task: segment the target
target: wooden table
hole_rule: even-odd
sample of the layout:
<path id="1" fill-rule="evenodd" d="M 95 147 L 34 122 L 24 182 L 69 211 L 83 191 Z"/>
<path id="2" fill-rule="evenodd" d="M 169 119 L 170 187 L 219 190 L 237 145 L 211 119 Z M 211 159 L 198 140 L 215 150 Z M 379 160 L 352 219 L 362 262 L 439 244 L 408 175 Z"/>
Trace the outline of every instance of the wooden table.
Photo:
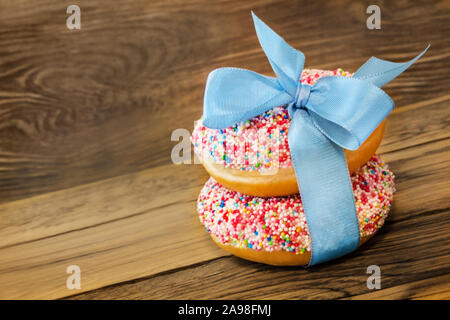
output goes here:
<path id="1" fill-rule="evenodd" d="M 386 1 L 381 4 L 381 30 L 368 30 L 366 8 L 373 1 L 213 1 L 209 0 L 77 1 L 81 9 L 81 30 L 69 30 L 66 25 L 68 3 L 54 0 L 40 0 L 32 4 L 24 0 L 0 0 L 0 298 L 151 299 L 273 299 L 450 298 L 450 78 L 450 1 Z M 196 198 L 207 176 L 201 165 L 174 165 L 171 161 L 171 133 L 179 127 L 192 131 L 194 121 L 201 116 L 204 86 L 207 74 L 216 67 L 237 66 L 272 75 L 269 63 L 258 45 L 249 10 L 254 11 L 290 43 L 305 52 L 307 68 L 355 70 L 372 55 L 393 61 L 407 61 L 431 43 L 431 50 L 417 63 L 384 89 L 396 102 L 396 109 L 388 118 L 387 131 L 379 152 L 396 175 L 397 191 L 390 218 L 381 232 L 362 248 L 346 257 L 311 269 L 270 267 L 232 257 L 215 246 L 199 222 L 196 213 Z M 378 265 L 381 269 L 381 290 L 369 290 L 366 286 L 368 265 Z M 81 289 L 68 290 L 66 268 L 75 264 L 81 268 Z"/>

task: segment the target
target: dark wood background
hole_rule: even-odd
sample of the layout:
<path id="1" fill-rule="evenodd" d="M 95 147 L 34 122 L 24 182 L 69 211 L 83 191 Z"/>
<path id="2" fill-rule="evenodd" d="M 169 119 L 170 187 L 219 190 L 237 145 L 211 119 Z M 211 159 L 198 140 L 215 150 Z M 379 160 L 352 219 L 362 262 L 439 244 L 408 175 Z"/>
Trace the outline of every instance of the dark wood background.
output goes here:
<path id="1" fill-rule="evenodd" d="M 333 298 L 450 298 L 450 92 L 450 1 L 302 1 L 122 0 L 108 1 L 0 0 L 0 298 L 201 298 L 306 299 Z M 170 156 L 172 148 L 171 132 L 179 127 L 192 130 L 194 121 L 200 117 L 206 75 L 215 68 L 225 66 L 243 67 L 265 74 L 273 74 L 252 28 L 251 9 L 293 45 L 305 53 L 307 68 L 355 70 L 372 55 L 394 61 L 406 61 L 431 44 L 431 48 L 421 60 L 384 89 L 396 101 L 396 109 L 389 118 L 386 134 L 379 151 L 397 176 L 397 192 L 390 218 L 382 232 L 360 250 L 344 258 L 306 270 L 299 268 L 274 268 L 237 259 L 216 248 L 197 220 L 195 209 L 196 197 L 207 176 L 200 165 L 173 165 Z M 66 267 L 73 264 L 81 266 L 82 290 L 67 290 L 66 285 Z M 68 30 L 66 26 L 66 7 L 77 3 L 81 9 L 81 30 Z M 382 290 L 368 290 L 366 268 L 373 264 L 380 265 L 382 274 Z M 366 9 L 372 3 L 381 7 L 381 30 L 368 30 Z"/>

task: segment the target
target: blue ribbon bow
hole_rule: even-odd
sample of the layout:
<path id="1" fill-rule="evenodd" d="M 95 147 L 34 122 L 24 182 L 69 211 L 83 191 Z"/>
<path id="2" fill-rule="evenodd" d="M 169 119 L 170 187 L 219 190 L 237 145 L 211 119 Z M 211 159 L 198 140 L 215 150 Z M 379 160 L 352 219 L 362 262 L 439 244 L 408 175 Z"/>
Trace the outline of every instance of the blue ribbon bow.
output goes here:
<path id="1" fill-rule="evenodd" d="M 252 12 L 256 32 L 260 43 L 277 77 L 269 77 L 247 70 L 235 68 L 222 68 L 212 71 L 208 76 L 204 99 L 203 124 L 208 128 L 223 129 L 252 118 L 278 106 L 287 106 L 291 121 L 288 133 L 288 140 L 293 164 L 304 208 L 311 239 L 312 256 L 309 265 L 313 265 L 339 257 L 356 249 L 361 241 L 352 187 L 345 156 L 342 148 L 355 150 L 367 139 L 372 132 L 388 115 L 395 105 L 388 95 L 380 88 L 403 72 L 423 55 L 429 47 L 407 63 L 395 63 L 372 57 L 350 78 L 334 76 L 320 78 L 313 86 L 302 84 L 300 80 L 305 58 L 303 54 L 290 46 Z"/>

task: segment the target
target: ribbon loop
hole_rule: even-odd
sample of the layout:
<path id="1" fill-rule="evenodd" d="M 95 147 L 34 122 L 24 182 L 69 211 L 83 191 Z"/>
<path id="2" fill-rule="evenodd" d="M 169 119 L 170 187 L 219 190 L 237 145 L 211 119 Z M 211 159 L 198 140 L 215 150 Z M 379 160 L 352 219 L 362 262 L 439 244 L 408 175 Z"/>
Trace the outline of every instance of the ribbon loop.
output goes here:
<path id="1" fill-rule="evenodd" d="M 217 129 L 223 129 L 245 120 L 250 119 L 266 111 L 278 106 L 286 105 L 291 102 L 292 98 L 288 93 L 284 91 L 279 82 L 274 78 L 269 77 L 247 70 L 235 68 L 221 68 L 211 72 L 208 77 L 205 92 L 203 114 L 203 122 L 205 126 Z"/>
<path id="2" fill-rule="evenodd" d="M 316 126 L 320 131 L 332 141 L 345 149 L 354 150 L 358 148 L 387 116 L 392 111 L 394 104 L 390 97 L 379 88 L 366 81 L 351 78 L 341 77 L 325 77 L 318 80 L 314 86 L 309 99 L 307 107 Z"/>

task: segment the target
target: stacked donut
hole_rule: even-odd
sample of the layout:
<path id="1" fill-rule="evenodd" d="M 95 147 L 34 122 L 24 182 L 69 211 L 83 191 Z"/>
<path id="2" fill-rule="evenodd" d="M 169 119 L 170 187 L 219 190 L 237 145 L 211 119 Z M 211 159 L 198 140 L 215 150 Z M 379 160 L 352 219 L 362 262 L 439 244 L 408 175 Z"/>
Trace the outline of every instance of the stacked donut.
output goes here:
<path id="1" fill-rule="evenodd" d="M 197 207 L 200 220 L 215 242 L 223 249 L 239 257 L 253 261 L 274 265 L 307 265 L 311 258 L 311 249 L 309 232 L 288 145 L 288 132 L 291 120 L 285 106 L 278 106 L 252 119 L 222 130 L 208 128 L 203 125 L 201 119 L 197 121 L 191 138 L 195 152 L 211 177 L 204 186 L 199 195 Z M 360 232 L 360 245 L 370 238 L 383 224 L 391 206 L 394 190 L 394 176 L 376 152 L 384 133 L 385 125 L 384 120 L 379 126 L 356 151 L 344 150 L 351 178 Z M 349 77 L 353 75 L 340 69 L 332 71 L 304 69 L 300 81 L 304 84 L 313 85 L 317 79 L 326 76 L 344 76 Z"/>

